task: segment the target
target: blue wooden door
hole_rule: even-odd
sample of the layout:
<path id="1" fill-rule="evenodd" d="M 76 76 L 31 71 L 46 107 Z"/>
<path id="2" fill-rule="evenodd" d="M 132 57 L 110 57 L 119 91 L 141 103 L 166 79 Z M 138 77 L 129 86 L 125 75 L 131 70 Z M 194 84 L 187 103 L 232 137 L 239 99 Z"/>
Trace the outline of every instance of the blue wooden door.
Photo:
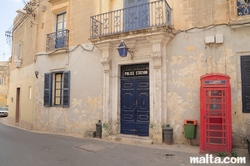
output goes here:
<path id="1" fill-rule="evenodd" d="M 148 76 L 143 78 L 139 78 L 133 79 L 135 78 L 123 79 L 121 81 L 121 133 L 125 134 L 129 134 L 143 136 L 148 136 L 149 134 L 149 122 L 150 118 L 149 113 L 149 80 Z"/>
<path id="2" fill-rule="evenodd" d="M 138 29 L 145 28 L 149 26 L 149 3 L 148 5 L 149 0 L 124 0 L 124 30 L 126 31 Z"/>

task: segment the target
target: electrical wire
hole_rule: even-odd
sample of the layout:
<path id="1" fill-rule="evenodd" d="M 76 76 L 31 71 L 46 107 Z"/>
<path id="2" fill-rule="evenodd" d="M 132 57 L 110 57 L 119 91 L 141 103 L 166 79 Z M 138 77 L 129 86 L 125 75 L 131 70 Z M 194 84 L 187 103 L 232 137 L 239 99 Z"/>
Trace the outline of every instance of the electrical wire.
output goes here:
<path id="1" fill-rule="evenodd" d="M 37 56 L 42 55 L 49 55 L 61 50 L 65 50 L 65 51 L 70 53 L 71 52 L 72 52 L 78 48 L 79 47 L 80 47 L 84 50 L 88 52 L 90 52 L 94 51 L 94 47 L 95 49 L 94 45 L 93 48 L 89 50 L 85 48 L 80 44 L 76 45 L 78 46 L 74 46 L 76 47 L 74 48 L 71 50 L 70 50 L 67 48 L 57 49 L 53 51 L 48 53 L 49 54 L 44 53 L 40 54 L 37 54 Z"/>
<path id="2" fill-rule="evenodd" d="M 0 47 L 6 44 L 7 43 L 4 43 L 0 45 Z"/>
<path id="3" fill-rule="evenodd" d="M 69 53 L 74 51 L 75 50 L 79 47 L 80 47 L 84 50 L 88 52 L 90 52 L 94 51 L 94 47 L 95 49 L 94 45 L 92 49 L 88 49 L 84 48 L 81 44 L 77 44 L 79 45 L 75 46 L 75 48 L 74 48 L 71 50 L 70 50 L 67 48 L 57 49 L 53 51 L 48 53 L 44 53 L 36 54 L 36 56 L 47 55 L 49 55 L 59 51 L 64 50 Z"/>
<path id="4" fill-rule="evenodd" d="M 31 15 L 36 10 L 39 5 L 37 5 L 41 2 L 46 1 L 44 0 L 40 0 L 37 2 L 33 1 L 35 2 L 32 4 L 33 3 L 29 4 L 33 6 L 36 5 L 36 7 L 27 13 L 21 18 L 20 17 L 19 21 L 11 25 L 7 31 L 5 32 L 6 40 L 6 41 L 9 45 L 11 48 L 12 43 L 12 39 L 13 35 L 12 35 L 15 30 Z M 24 9 L 25 7 L 26 9 L 27 4 L 28 6 L 27 0 L 26 1 L 22 0 L 25 5 Z"/>
<path id="5" fill-rule="evenodd" d="M 5 53 L 10 53 L 12 52 L 1 51 L 0 49 L 0 52 Z"/>
<path id="6" fill-rule="evenodd" d="M 26 17 L 27 19 L 33 12 L 34 11 L 36 10 L 38 6 L 37 6 L 28 14 L 26 14 L 22 20 L 14 26 L 13 27 L 12 32 L 16 30 L 23 22 L 25 19 L 26 21 Z"/>
<path id="7" fill-rule="evenodd" d="M 45 0 L 40 0 L 39 2 L 35 3 L 36 7 L 33 9 L 23 17 L 21 21 L 20 21 L 14 25 L 13 24 L 13 28 L 9 31 L 13 31 L 12 32 L 17 28 L 21 25 L 19 24 L 22 24 L 25 19 L 26 21 L 26 17 L 27 18 L 37 9 L 38 5 L 37 4 Z M 26 3 L 25 7 L 27 7 L 28 3 L 25 2 L 25 0 L 22 0 L 25 5 Z"/>
<path id="8" fill-rule="evenodd" d="M 212 24 L 205 26 L 198 26 L 186 29 L 180 30 L 177 31 L 176 34 L 181 32 L 185 32 L 195 29 L 202 29 L 203 31 L 211 29 L 217 26 L 225 25 L 228 26 L 236 26 L 243 25 L 247 25 L 249 24 L 250 26 L 250 20 L 249 22 L 241 23 L 231 23 L 233 24 L 229 23 L 214 24 Z"/>
<path id="9" fill-rule="evenodd" d="M 79 44 L 73 49 L 68 51 L 71 52 L 78 48 L 79 46 L 83 48 L 82 49 L 86 51 L 91 52 L 93 51 L 95 47 L 93 45 L 93 48 L 89 50 L 85 48 L 80 44 Z"/>
<path id="10" fill-rule="evenodd" d="M 31 14 L 37 9 L 38 5 L 36 4 L 40 4 L 38 3 L 42 2 L 46 0 L 41 0 L 35 3 L 36 7 L 22 18 L 20 21 L 11 26 L 9 26 L 11 27 L 7 30 L 13 33 L 13 31 L 19 27 L 30 15 Z"/>
<path id="11" fill-rule="evenodd" d="M 24 0 L 23 0 L 22 1 L 25 6 L 26 4 Z"/>

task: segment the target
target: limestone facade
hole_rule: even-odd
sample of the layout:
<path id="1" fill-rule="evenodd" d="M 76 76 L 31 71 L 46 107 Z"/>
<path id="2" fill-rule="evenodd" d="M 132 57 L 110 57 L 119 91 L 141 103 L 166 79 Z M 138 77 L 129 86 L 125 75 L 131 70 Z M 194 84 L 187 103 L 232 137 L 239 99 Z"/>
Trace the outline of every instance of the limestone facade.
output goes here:
<path id="1" fill-rule="evenodd" d="M 115 33 L 111 27 L 93 32 L 97 26 L 106 25 L 111 26 L 112 16 L 108 16 L 102 24 L 92 24 L 93 16 L 104 17 L 106 12 L 111 12 L 124 8 L 124 2 L 119 0 L 86 0 L 82 1 L 72 0 L 46 0 L 36 3 L 31 7 L 35 10 L 26 17 L 20 14 L 15 18 L 13 33 L 13 51 L 12 58 L 13 62 L 10 72 L 10 88 L 9 93 L 10 121 L 26 128 L 54 132 L 80 134 L 95 130 L 95 124 L 100 119 L 103 124 L 103 138 L 107 138 L 109 135 L 121 133 L 121 119 L 120 108 L 121 99 L 120 80 L 121 66 L 126 65 L 149 63 L 149 113 L 150 117 L 149 128 L 149 137 L 155 143 L 162 143 L 162 126 L 168 124 L 173 128 L 173 139 L 175 143 L 184 143 L 188 145 L 189 141 L 184 136 L 184 119 L 193 119 L 198 121 L 196 139 L 190 141 L 195 145 L 199 145 L 200 126 L 200 97 L 199 92 L 201 76 L 207 73 L 220 73 L 229 75 L 231 79 L 232 103 L 232 115 L 233 147 L 246 147 L 245 137 L 248 132 L 246 127 L 250 121 L 250 114 L 242 112 L 242 82 L 241 57 L 250 55 L 250 50 L 248 44 L 250 34 L 248 30 L 250 15 L 238 16 L 237 1 L 231 0 L 171 0 L 167 1 L 171 9 L 170 22 L 160 25 L 127 31 L 120 30 Z M 65 71 L 70 71 L 70 94 L 68 107 L 63 107 L 63 104 L 57 105 L 55 99 L 56 90 L 52 88 L 51 106 L 44 106 L 44 90 L 45 74 L 50 72 L 54 76 Z M 67 46 L 50 50 L 46 49 L 48 45 L 48 34 L 55 34 L 59 25 L 58 16 L 64 14 L 64 28 L 70 31 Z M 117 47 L 122 39 L 133 52 L 133 56 L 122 57 L 118 56 Z M 14 60 L 16 55 L 15 46 L 21 49 L 21 57 L 19 62 Z M 149 20 L 155 22 L 154 13 Z M 105 30 L 110 33 L 97 35 Z M 20 98 L 19 105 L 16 99 L 18 93 Z M 153 12 L 153 7 L 149 7 L 149 11 Z M 21 67 L 15 66 L 21 61 Z M 121 19 L 120 24 L 127 22 Z M 166 1 L 160 1 L 165 5 Z M 91 36 L 96 32 L 97 36 Z M 55 83 L 51 83 L 54 88 Z M 155 2 L 151 0 L 147 2 Z"/>

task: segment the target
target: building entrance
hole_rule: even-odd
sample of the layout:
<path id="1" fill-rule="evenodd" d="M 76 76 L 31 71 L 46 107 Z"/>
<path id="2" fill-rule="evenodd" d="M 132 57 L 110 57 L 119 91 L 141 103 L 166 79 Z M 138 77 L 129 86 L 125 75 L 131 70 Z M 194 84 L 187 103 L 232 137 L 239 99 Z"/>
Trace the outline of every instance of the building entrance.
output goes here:
<path id="1" fill-rule="evenodd" d="M 121 115 L 121 134 L 127 134 L 143 136 L 149 136 L 149 122 L 150 118 L 149 101 L 149 64 L 140 64 L 136 65 L 127 65 L 121 67 Z"/>

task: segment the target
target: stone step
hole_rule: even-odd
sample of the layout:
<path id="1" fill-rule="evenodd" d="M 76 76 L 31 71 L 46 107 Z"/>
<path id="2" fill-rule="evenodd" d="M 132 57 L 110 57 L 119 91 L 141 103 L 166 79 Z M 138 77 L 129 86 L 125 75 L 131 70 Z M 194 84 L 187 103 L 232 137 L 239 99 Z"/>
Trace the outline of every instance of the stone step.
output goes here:
<path id="1" fill-rule="evenodd" d="M 153 142 L 149 137 L 145 137 L 130 135 L 118 134 L 116 135 L 112 135 L 108 136 L 108 140 L 113 141 L 124 143 L 138 144 L 149 145 L 153 143 Z"/>

